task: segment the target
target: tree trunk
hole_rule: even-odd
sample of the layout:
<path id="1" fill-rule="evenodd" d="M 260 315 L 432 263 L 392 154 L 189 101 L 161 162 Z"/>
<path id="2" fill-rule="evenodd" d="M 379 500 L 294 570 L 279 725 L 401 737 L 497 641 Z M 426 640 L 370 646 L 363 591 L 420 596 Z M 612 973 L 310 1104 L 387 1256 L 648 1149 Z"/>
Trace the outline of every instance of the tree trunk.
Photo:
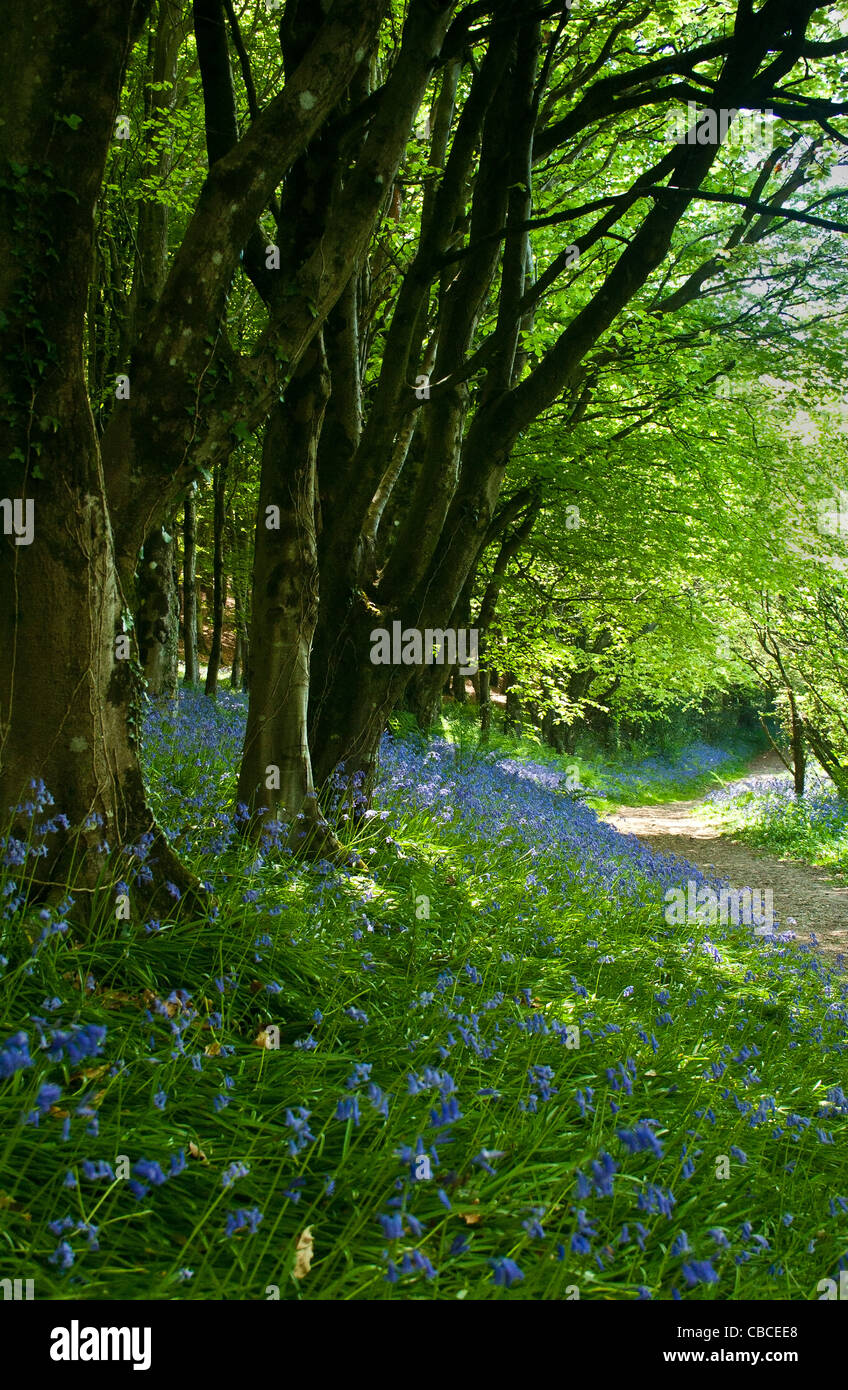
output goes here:
<path id="1" fill-rule="evenodd" d="M 310 746 L 315 782 L 320 786 L 327 782 L 335 771 L 342 772 L 358 803 L 368 804 L 376 782 L 379 745 L 391 712 L 399 702 L 410 674 L 410 668 L 373 666 L 370 662 L 370 632 L 375 625 L 374 615 L 365 611 L 363 600 L 357 600 L 348 611 L 349 624 L 342 630 L 328 681 L 310 690 Z"/>
<path id="2" fill-rule="evenodd" d="M 445 682 L 445 673 L 442 667 L 435 666 L 418 671 L 406 691 L 405 705 L 414 715 L 419 729 L 426 732 L 433 728 L 441 714 L 442 692 Z"/>
<path id="3" fill-rule="evenodd" d="M 0 425 L 0 495 L 21 501 L 21 533 L 0 539 L 0 808 L 16 807 L 13 832 L 27 839 L 32 803 L 43 806 L 42 782 L 53 798 L 44 855 L 27 860 L 18 884 L 31 881 L 36 892 L 59 898 L 70 888 L 82 923 L 88 894 L 109 889 L 106 853 L 150 833 L 148 858 L 156 885 L 165 877 L 182 889 L 195 886 L 159 833 L 146 801 L 138 757 L 140 712 L 137 667 L 125 629 L 126 603 L 118 579 L 100 455 L 84 377 L 84 320 L 93 250 L 93 217 L 138 10 L 129 0 L 54 0 L 43 8 L 37 43 L 33 39 L 31 7 L 19 2 L 6 7 L 0 73 L 0 117 L 5 148 L 15 163 L 7 166 L 0 189 L 0 395 L 12 405 Z M 86 119 L 77 128 L 56 118 L 57 111 L 85 111 Z"/>
<path id="4" fill-rule="evenodd" d="M 285 397 L 269 418 L 264 439 L 253 580 L 252 621 L 255 636 L 250 654 L 249 707 L 237 796 L 253 815 L 248 827 L 255 833 L 270 822 L 288 822 L 292 839 L 302 849 L 304 837 L 326 838 L 317 811 L 307 733 L 311 648 L 318 606 L 318 576 L 315 516 L 317 444 L 330 387 L 322 336 L 318 335 L 290 384 Z"/>
<path id="5" fill-rule="evenodd" d="M 198 651 L 198 610 L 196 580 L 196 507 L 195 490 L 193 485 L 186 497 L 184 509 L 183 538 L 183 607 L 182 630 L 185 670 L 184 681 L 187 685 L 199 684 Z"/>
<path id="6" fill-rule="evenodd" d="M 244 693 L 248 693 L 250 688 L 250 654 L 251 650 L 250 629 L 245 625 L 239 632 L 241 657 L 240 690 Z"/>
<path id="7" fill-rule="evenodd" d="M 176 698 L 178 677 L 179 601 L 174 566 L 174 548 L 169 534 L 173 525 L 170 516 L 164 526 L 153 526 L 145 537 L 142 560 L 136 574 L 134 602 L 140 661 L 150 697 Z M 180 0 L 158 0 L 155 28 L 149 38 L 143 97 L 144 105 L 145 176 L 165 184 L 172 170 L 173 140 L 169 119 L 176 105 L 178 59 L 182 36 Z M 139 324 L 147 321 L 162 291 L 167 272 L 169 211 L 165 202 L 147 197 L 140 200 L 134 245 L 133 279 L 125 314 L 120 322 L 119 372 L 127 370 Z"/>
<path id="8" fill-rule="evenodd" d="M 248 576 L 251 557 L 251 533 L 243 531 L 237 522 L 234 510 L 230 510 L 229 526 L 231 563 L 230 568 L 234 604 L 233 615 L 235 637 L 233 663 L 230 680 L 231 689 L 236 690 L 246 689 L 245 674 L 248 649 Z"/>
<path id="9" fill-rule="evenodd" d="M 196 643 L 198 658 L 208 659 L 209 649 L 206 637 L 204 622 L 204 613 L 206 605 L 206 591 L 203 585 L 197 580 L 195 586 L 196 636 Z"/>
<path id="10" fill-rule="evenodd" d="M 178 682 L 179 601 L 175 568 L 176 562 L 172 537 L 162 528 L 157 528 L 147 537 L 136 581 L 136 616 L 139 658 L 148 693 L 153 698 L 176 699 Z"/>
<path id="11" fill-rule="evenodd" d="M 807 739 L 817 760 L 833 782 L 840 797 L 844 800 L 848 800 L 848 769 L 843 764 L 826 735 L 808 722 L 805 727 Z"/>
<path id="12" fill-rule="evenodd" d="M 794 790 L 796 798 L 803 798 L 805 787 L 806 763 L 804 724 L 798 711 L 793 691 L 787 691 L 790 712 Z"/>
<path id="13" fill-rule="evenodd" d="M 478 674 L 478 695 L 480 726 L 480 737 L 481 743 L 488 743 L 491 729 L 491 690 L 490 671 L 487 666 L 482 666 Z"/>
<path id="14" fill-rule="evenodd" d="M 213 592 L 212 635 L 205 687 L 206 697 L 216 699 L 221 656 L 227 581 L 224 565 L 225 499 L 228 460 L 223 460 L 215 465 L 213 481 Z"/>
<path id="15" fill-rule="evenodd" d="M 230 686 L 233 691 L 237 691 L 241 689 L 243 661 L 242 654 L 242 635 L 241 630 L 237 627 L 235 635 L 234 653 L 230 681 Z"/>
<path id="16" fill-rule="evenodd" d="M 505 730 L 519 735 L 523 731 L 525 714 L 522 704 L 515 690 L 509 690 L 506 695 L 506 704 L 504 722 Z"/>

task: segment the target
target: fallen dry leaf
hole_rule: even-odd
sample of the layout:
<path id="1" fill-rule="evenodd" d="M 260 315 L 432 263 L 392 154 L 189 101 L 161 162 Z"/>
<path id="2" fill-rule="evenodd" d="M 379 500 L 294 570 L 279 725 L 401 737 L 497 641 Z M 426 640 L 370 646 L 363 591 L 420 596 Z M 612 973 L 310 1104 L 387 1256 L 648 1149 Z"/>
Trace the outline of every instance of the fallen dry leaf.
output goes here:
<path id="1" fill-rule="evenodd" d="M 157 994 L 149 989 L 144 989 L 142 996 L 145 1004 L 149 1007 L 157 1003 L 163 1005 L 168 1017 L 171 1018 L 182 1011 L 182 1004 L 178 999 L 168 1000 L 161 1000 Z"/>
<path id="2" fill-rule="evenodd" d="M 27 1222 L 31 1221 L 31 1212 L 25 1211 L 15 1199 L 9 1197 L 7 1193 L 0 1191 L 0 1209 L 7 1209 L 12 1211 L 22 1219 Z"/>
<path id="3" fill-rule="evenodd" d="M 117 1009 L 130 1005 L 138 1009 L 142 1007 L 142 1002 L 138 997 L 119 990 L 107 988 L 98 991 L 98 1000 L 106 1009 Z"/>
<path id="4" fill-rule="evenodd" d="M 74 1071 L 71 1075 L 71 1080 L 83 1079 L 87 1081 L 95 1080 L 105 1075 L 111 1070 L 111 1063 L 105 1063 L 96 1067 L 84 1068 Z"/>
<path id="5" fill-rule="evenodd" d="M 208 1162 L 207 1156 L 205 1154 L 193 1141 L 189 1141 L 189 1151 L 190 1157 L 204 1162 Z"/>
<path id="6" fill-rule="evenodd" d="M 314 1246 L 311 1227 L 306 1227 L 298 1238 L 296 1249 L 296 1258 L 292 1276 L 297 1279 L 302 1279 L 309 1273 L 314 1252 Z"/>

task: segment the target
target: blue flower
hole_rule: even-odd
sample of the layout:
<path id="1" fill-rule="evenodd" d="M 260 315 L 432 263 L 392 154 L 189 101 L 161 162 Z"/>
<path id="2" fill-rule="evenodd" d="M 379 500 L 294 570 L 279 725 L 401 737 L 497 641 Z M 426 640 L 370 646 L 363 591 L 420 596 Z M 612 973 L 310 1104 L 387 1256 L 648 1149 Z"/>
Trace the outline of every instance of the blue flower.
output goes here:
<path id="1" fill-rule="evenodd" d="M 29 1046 L 27 1034 L 23 1032 L 17 1032 L 6 1040 L 0 1049 L 0 1079 L 6 1079 L 19 1070 L 32 1066 L 33 1062 L 29 1054 Z"/>
<path id="2" fill-rule="evenodd" d="M 719 1276 L 709 1260 L 695 1260 L 682 1264 L 682 1274 L 691 1288 L 700 1283 L 709 1284 L 719 1283 Z"/>
<path id="3" fill-rule="evenodd" d="M 256 1207 L 249 1209 L 238 1209 L 234 1212 L 227 1213 L 226 1224 L 226 1236 L 230 1237 L 238 1231 L 245 1229 L 254 1234 L 263 1218 L 263 1213 Z"/>
<path id="4" fill-rule="evenodd" d="M 358 1101 L 358 1097 L 354 1096 L 350 1098 L 339 1100 L 336 1109 L 336 1119 L 343 1121 L 353 1119 L 355 1126 L 358 1127 L 360 1122 L 360 1115 Z"/>
<path id="5" fill-rule="evenodd" d="M 134 1164 L 132 1171 L 140 1178 L 156 1186 L 160 1186 L 168 1180 L 158 1161 L 142 1158 Z"/>
<path id="6" fill-rule="evenodd" d="M 102 1047 L 107 1031 L 106 1026 L 91 1024 L 82 1026 L 74 1024 L 67 1030 L 55 1030 L 47 1045 L 47 1054 L 51 1061 L 60 1061 L 66 1056 L 69 1062 L 76 1065 L 89 1057 L 102 1055 Z"/>
<path id="7" fill-rule="evenodd" d="M 108 1162 L 101 1160 L 94 1161 L 84 1160 L 81 1165 L 82 1173 L 84 1178 L 89 1181 L 105 1180 L 114 1181 L 115 1177 L 112 1167 Z"/>
<path id="8" fill-rule="evenodd" d="M 377 1218 L 381 1226 L 386 1239 L 401 1239 L 404 1233 L 401 1216 L 396 1214 L 391 1215 L 379 1214 Z"/>
<path id="9" fill-rule="evenodd" d="M 509 1257 L 500 1257 L 496 1259 L 490 1259 L 489 1264 L 493 1270 L 492 1278 L 494 1283 L 509 1288 L 514 1283 L 524 1280 L 524 1274 L 517 1264 Z"/>
<path id="10" fill-rule="evenodd" d="M 62 1241 L 48 1258 L 49 1263 L 58 1265 L 62 1269 L 69 1269 L 74 1263 L 75 1258 L 73 1249 L 67 1241 Z"/>
<path id="11" fill-rule="evenodd" d="M 491 1165 L 490 1160 L 505 1157 L 506 1155 L 504 1151 L 483 1150 L 471 1160 L 473 1164 L 479 1166 L 492 1176 L 496 1176 L 496 1171 Z"/>
<path id="12" fill-rule="evenodd" d="M 617 1135 L 625 1146 L 632 1154 L 644 1150 L 649 1150 L 658 1158 L 663 1156 L 663 1143 L 654 1135 L 647 1122 L 641 1122 L 632 1130 L 616 1130 Z"/>
<path id="13" fill-rule="evenodd" d="M 545 1233 L 538 1219 L 534 1218 L 530 1218 L 522 1223 L 523 1227 L 533 1239 L 545 1239 Z"/>

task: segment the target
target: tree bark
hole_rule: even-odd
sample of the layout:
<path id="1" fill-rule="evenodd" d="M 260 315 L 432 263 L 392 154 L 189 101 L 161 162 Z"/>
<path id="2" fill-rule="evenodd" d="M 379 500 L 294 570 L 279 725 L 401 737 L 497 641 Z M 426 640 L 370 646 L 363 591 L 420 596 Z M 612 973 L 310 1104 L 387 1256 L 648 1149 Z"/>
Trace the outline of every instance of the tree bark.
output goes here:
<path id="1" fill-rule="evenodd" d="M 224 554 L 225 522 L 225 504 L 228 461 L 224 460 L 215 465 L 213 479 L 213 583 L 212 634 L 205 686 L 205 695 L 212 699 L 216 699 L 221 656 L 227 585 Z"/>
<path id="2" fill-rule="evenodd" d="M 28 862 L 22 874 L 37 892 L 61 897 L 68 888 L 83 902 L 94 890 L 108 891 L 107 850 L 150 835 L 148 854 L 157 887 L 167 878 L 182 890 L 197 886 L 169 849 L 147 805 L 138 756 L 140 701 L 137 661 L 123 630 L 131 626 L 118 579 L 99 448 L 83 370 L 83 330 L 93 249 L 93 217 L 130 47 L 146 8 L 126 0 L 53 0 L 42 7 L 37 42 L 33 42 L 31 7 L 19 2 L 6 7 L 0 73 L 0 113 L 6 149 L 14 160 L 0 175 L 0 395 L 13 404 L 0 425 L 0 493 L 33 508 L 31 537 L 0 537 L 0 807 L 16 807 L 13 830 L 26 839 L 33 783 L 43 783 L 54 799 L 53 829 L 45 837 L 46 855 Z M 87 113 L 77 127 L 56 119 L 56 111 Z M 151 897 L 136 883 L 137 897 Z"/>
<path id="3" fill-rule="evenodd" d="M 234 691 L 240 691 L 242 680 L 243 660 L 242 633 L 240 628 L 237 628 L 235 634 L 234 653 L 230 681 L 230 688 Z"/>
<path id="4" fill-rule="evenodd" d="M 806 755 L 804 729 L 804 722 L 798 710 L 794 695 L 791 690 L 787 690 L 790 718 L 793 764 L 793 773 L 794 791 L 797 798 L 803 798 L 805 788 L 806 766 Z"/>
<path id="5" fill-rule="evenodd" d="M 489 667 L 484 665 L 480 669 L 478 675 L 478 695 L 480 730 L 480 741 L 484 744 L 488 743 L 491 730 L 491 673 Z"/>
<path id="6" fill-rule="evenodd" d="M 291 382 L 285 398 L 272 413 L 265 431 L 254 566 L 252 609 L 254 638 L 250 652 L 249 707 L 237 796 L 253 816 L 250 827 L 255 833 L 272 822 L 286 822 L 299 848 L 307 836 L 320 835 L 307 733 L 310 655 L 318 604 L 318 579 L 315 513 L 317 444 L 329 391 L 329 378 L 320 334 Z"/>
<path id="7" fill-rule="evenodd" d="M 149 695 L 154 698 L 176 699 L 178 683 L 179 603 L 176 573 L 176 560 L 172 536 L 161 527 L 148 535 L 136 581 L 136 625 L 140 664 Z"/>
<path id="8" fill-rule="evenodd" d="M 192 686 L 199 683 L 198 651 L 198 610 L 196 580 L 196 561 L 197 553 L 196 530 L 196 506 L 195 489 L 193 484 L 186 497 L 184 508 L 183 537 L 183 582 L 182 589 L 183 607 L 182 630 L 184 657 L 184 683 Z"/>

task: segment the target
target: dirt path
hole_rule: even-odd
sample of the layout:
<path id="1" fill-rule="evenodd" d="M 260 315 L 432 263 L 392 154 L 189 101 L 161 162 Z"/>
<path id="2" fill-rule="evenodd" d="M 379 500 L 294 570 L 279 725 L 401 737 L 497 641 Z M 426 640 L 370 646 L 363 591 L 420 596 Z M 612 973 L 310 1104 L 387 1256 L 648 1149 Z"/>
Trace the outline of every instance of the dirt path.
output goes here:
<path id="1" fill-rule="evenodd" d="M 638 807 L 620 806 L 604 818 L 623 833 L 630 833 L 660 852 L 675 854 L 729 881 L 732 888 L 773 889 L 774 911 L 782 930 L 793 929 L 799 941 L 808 941 L 812 930 L 820 950 L 831 958 L 841 952 L 848 955 L 848 885 L 822 867 L 816 867 L 797 860 L 781 859 L 753 849 L 724 833 L 713 809 L 701 799 Z M 752 778 L 778 781 L 787 775 L 777 756 L 769 751 L 753 760 L 747 776 L 737 786 Z"/>

